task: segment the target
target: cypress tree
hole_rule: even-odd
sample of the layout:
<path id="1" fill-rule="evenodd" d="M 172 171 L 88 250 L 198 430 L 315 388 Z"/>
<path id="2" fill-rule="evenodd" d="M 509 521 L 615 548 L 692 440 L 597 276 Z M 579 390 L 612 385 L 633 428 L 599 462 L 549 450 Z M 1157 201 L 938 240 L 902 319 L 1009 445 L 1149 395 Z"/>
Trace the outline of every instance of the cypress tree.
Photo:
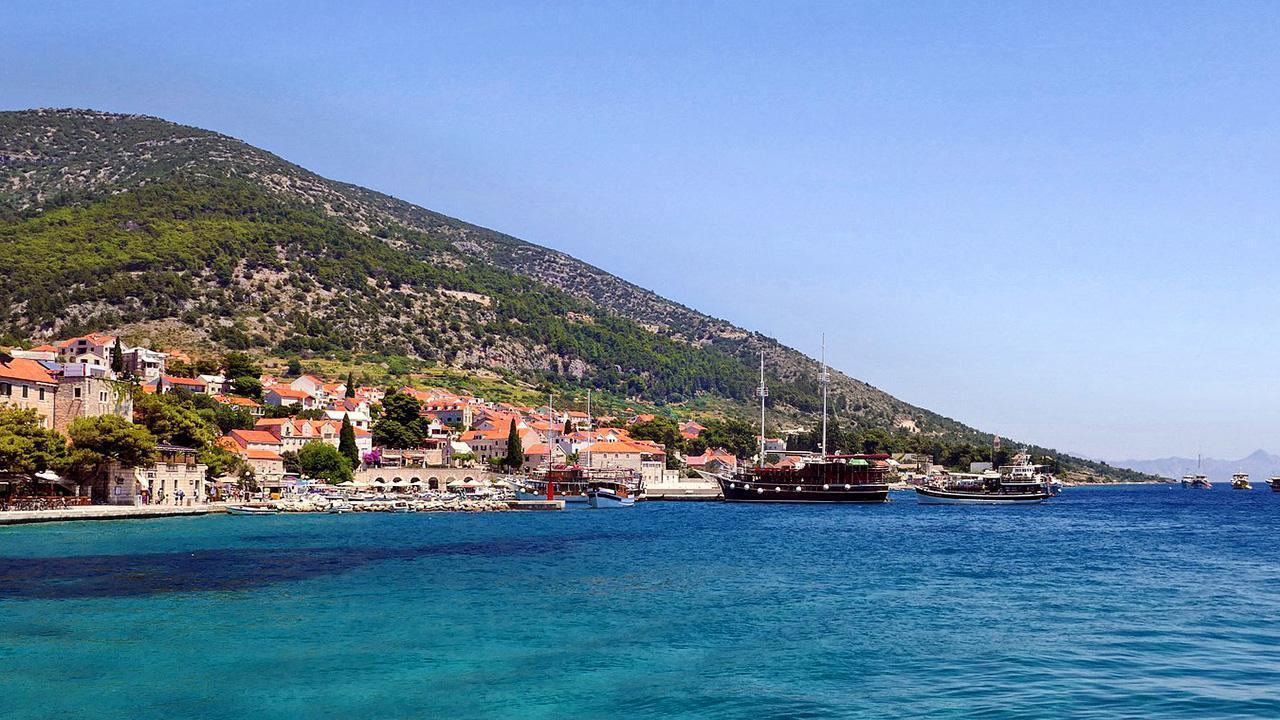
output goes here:
<path id="1" fill-rule="evenodd" d="M 349 415 L 344 413 L 343 420 L 340 432 L 339 445 L 338 449 L 341 454 L 351 461 L 351 468 L 358 468 L 360 464 L 359 453 L 357 445 L 353 426 L 349 418 Z"/>
<path id="2" fill-rule="evenodd" d="M 112 370 L 117 373 L 122 373 L 124 370 L 124 362 L 122 346 L 119 338 L 117 337 L 111 351 L 110 361 Z"/>
<path id="3" fill-rule="evenodd" d="M 348 375 L 345 382 L 346 388 L 345 398 L 350 398 L 354 397 L 355 386 L 353 372 L 349 371 Z"/>
<path id="4" fill-rule="evenodd" d="M 522 442 L 519 433 L 517 432 L 515 420 L 513 418 L 510 423 L 507 445 L 507 453 L 504 461 L 504 465 L 511 469 L 519 468 L 524 462 Z"/>

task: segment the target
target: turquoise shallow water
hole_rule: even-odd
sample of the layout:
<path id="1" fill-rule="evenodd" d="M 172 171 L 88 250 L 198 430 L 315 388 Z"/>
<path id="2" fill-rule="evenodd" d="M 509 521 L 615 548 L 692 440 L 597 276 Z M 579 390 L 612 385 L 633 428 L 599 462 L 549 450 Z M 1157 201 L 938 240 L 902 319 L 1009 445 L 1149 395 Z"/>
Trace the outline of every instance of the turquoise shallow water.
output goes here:
<path id="1" fill-rule="evenodd" d="M 1280 718 L 1280 493 L 1157 487 L 1075 489 L 1040 507 L 919 507 L 908 494 L 876 507 L 762 506 L 650 503 L 627 510 L 528 514 L 215 517 L 0 528 L 0 717 L 97 718 L 848 717 Z"/>

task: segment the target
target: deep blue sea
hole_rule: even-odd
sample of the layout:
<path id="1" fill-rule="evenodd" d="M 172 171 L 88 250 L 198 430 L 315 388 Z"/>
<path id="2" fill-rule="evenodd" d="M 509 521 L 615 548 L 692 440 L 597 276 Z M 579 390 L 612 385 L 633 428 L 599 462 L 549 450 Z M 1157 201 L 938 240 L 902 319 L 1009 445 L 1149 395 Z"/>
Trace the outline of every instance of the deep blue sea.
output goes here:
<path id="1" fill-rule="evenodd" d="M 288 515 L 70 523 L 0 528 L 0 716 L 16 718 L 329 718 L 626 717 L 756 718 L 885 717 L 1280 718 L 1280 493 L 1150 487 L 1076 488 L 1039 507 L 918 506 L 908 493 L 883 506 L 761 506 L 649 503 L 631 509 L 553 513 Z"/>

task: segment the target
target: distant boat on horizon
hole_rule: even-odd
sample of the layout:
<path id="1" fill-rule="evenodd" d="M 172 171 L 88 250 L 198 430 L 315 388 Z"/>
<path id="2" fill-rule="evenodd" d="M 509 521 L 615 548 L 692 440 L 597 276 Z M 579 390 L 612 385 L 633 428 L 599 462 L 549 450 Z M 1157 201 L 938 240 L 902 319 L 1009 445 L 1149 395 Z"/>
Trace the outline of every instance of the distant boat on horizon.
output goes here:
<path id="1" fill-rule="evenodd" d="M 1252 486 L 1249 481 L 1250 477 L 1248 473 L 1238 472 L 1232 475 L 1231 486 L 1233 490 L 1251 490 Z"/>
<path id="2" fill-rule="evenodd" d="M 1212 489 L 1212 484 L 1206 475 L 1200 474 L 1189 474 L 1182 477 L 1181 484 L 1183 488 L 1192 489 Z"/>

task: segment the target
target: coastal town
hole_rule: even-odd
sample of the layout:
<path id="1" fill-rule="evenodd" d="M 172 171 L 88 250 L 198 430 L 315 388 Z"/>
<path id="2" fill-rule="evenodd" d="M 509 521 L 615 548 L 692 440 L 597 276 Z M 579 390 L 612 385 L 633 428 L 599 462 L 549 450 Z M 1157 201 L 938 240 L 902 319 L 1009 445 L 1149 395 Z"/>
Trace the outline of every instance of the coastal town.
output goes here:
<path id="1" fill-rule="evenodd" d="M 655 422 L 655 414 L 592 415 L 585 409 L 521 406 L 429 387 L 360 385 L 348 378 L 324 378 L 306 371 L 290 376 L 228 377 L 245 369 L 224 364 L 214 372 L 196 373 L 185 352 L 168 353 L 125 343 L 114 335 L 94 333 L 0 353 L 0 407 L 24 413 L 43 429 L 70 439 L 70 452 L 76 453 L 75 422 L 113 417 L 130 424 L 147 423 L 160 435 L 172 434 L 141 415 L 139 404 L 182 398 L 192 406 L 227 408 L 232 419 L 208 448 L 158 437 L 146 463 L 132 464 L 122 457 L 108 458 L 93 476 L 58 473 L 53 467 L 21 467 L 17 460 L 2 470 L 0 494 L 6 509 L 28 510 L 83 505 L 187 507 L 236 501 L 299 499 L 320 488 L 340 486 L 347 493 L 464 498 L 500 495 L 504 476 L 566 465 L 631 472 L 648 499 L 712 499 L 719 490 L 696 471 L 733 474 L 745 460 L 723 447 L 706 447 L 698 454 L 681 454 L 635 430 Z M 802 460 L 807 453 L 788 452 L 782 438 L 765 438 L 761 446 L 773 465 L 783 467 Z M 697 440 L 706 427 L 689 419 L 676 425 L 682 440 Z M 338 452 L 346 466 L 325 467 L 299 461 L 312 454 L 330 458 Z M 210 453 L 231 455 L 233 462 L 206 462 Z"/>

